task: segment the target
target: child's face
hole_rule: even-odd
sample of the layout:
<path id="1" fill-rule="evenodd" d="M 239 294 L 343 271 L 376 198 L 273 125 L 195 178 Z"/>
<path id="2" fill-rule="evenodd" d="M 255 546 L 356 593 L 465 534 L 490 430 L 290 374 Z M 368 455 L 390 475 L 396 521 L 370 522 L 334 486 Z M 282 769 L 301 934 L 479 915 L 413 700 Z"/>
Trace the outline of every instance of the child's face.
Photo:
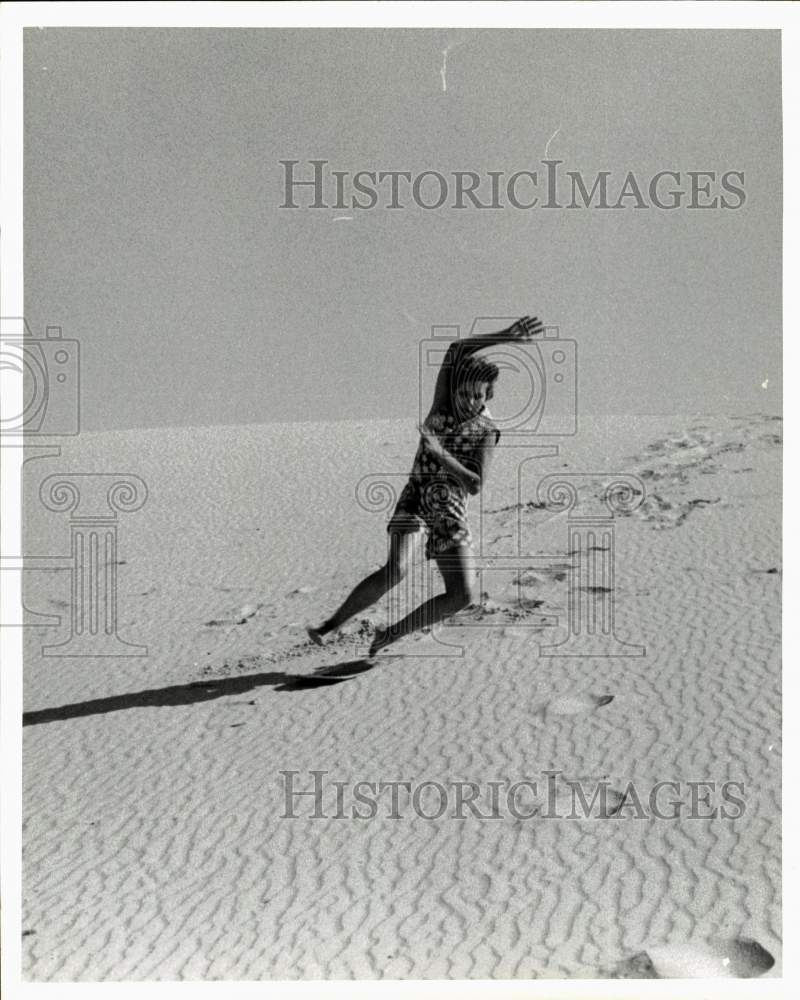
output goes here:
<path id="1" fill-rule="evenodd" d="M 456 407 L 458 414 L 466 419 L 479 413 L 488 399 L 489 383 L 475 383 L 470 385 L 461 386 L 458 390 L 456 396 Z"/>

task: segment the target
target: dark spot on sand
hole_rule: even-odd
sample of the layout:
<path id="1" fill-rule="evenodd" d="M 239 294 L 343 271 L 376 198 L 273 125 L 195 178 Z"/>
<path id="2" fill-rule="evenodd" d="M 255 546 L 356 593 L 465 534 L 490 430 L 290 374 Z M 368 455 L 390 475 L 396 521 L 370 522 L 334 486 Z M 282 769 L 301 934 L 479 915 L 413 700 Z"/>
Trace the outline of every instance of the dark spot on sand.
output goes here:
<path id="1" fill-rule="evenodd" d="M 586 713 L 609 704 L 614 699 L 613 695 L 607 694 L 603 695 L 579 694 L 577 695 L 568 695 L 555 699 L 547 704 L 547 712 L 559 715 L 576 715 Z"/>

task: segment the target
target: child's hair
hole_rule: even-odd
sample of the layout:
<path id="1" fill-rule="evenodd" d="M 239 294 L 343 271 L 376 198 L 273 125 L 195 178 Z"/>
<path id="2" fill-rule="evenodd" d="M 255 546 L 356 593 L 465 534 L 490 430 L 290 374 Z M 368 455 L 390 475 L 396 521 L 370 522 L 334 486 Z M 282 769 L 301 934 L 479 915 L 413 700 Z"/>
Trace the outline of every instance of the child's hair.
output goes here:
<path id="1" fill-rule="evenodd" d="M 456 390 L 462 386 L 466 387 L 483 383 L 487 384 L 487 391 L 486 395 L 487 401 L 493 397 L 494 384 L 500 373 L 499 368 L 494 364 L 481 357 L 469 356 L 458 366 Z"/>

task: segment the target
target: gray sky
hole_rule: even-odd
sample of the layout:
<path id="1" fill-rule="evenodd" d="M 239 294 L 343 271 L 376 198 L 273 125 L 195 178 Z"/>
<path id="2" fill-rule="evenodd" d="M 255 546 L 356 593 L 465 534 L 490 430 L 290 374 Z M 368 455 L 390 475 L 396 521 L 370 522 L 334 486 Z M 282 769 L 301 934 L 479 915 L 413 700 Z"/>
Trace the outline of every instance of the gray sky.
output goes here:
<path id="1" fill-rule="evenodd" d="M 86 430 L 123 427 L 413 416 L 417 410 L 418 344 L 433 324 L 469 324 L 474 316 L 537 314 L 579 343 L 581 408 L 586 414 L 778 411 L 780 407 L 780 288 L 781 216 L 780 33 L 731 31 L 92 29 L 47 29 L 25 33 L 25 271 L 27 319 L 38 334 L 53 323 L 82 343 L 82 426 Z M 336 170 L 539 171 L 549 139 L 549 154 L 591 179 L 598 170 L 612 170 L 617 191 L 628 169 L 645 183 L 658 170 L 744 170 L 747 202 L 740 210 L 424 210 L 284 211 L 281 159 L 327 159 Z M 447 46 L 447 90 L 439 72 Z"/>

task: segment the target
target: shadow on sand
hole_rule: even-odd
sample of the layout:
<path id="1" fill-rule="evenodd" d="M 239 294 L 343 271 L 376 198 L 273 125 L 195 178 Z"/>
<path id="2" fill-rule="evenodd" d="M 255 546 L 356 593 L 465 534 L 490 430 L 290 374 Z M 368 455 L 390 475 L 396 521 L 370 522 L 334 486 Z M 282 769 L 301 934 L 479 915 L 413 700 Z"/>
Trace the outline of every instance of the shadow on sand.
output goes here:
<path id="1" fill-rule="evenodd" d="M 156 689 L 151 689 L 23 713 L 23 727 L 134 708 L 186 705 L 249 692 L 261 687 L 270 686 L 281 692 L 303 691 L 338 684 L 372 668 L 377 664 L 361 659 L 320 668 L 311 675 L 290 674 L 283 672 L 267 672 L 195 682 Z"/>

